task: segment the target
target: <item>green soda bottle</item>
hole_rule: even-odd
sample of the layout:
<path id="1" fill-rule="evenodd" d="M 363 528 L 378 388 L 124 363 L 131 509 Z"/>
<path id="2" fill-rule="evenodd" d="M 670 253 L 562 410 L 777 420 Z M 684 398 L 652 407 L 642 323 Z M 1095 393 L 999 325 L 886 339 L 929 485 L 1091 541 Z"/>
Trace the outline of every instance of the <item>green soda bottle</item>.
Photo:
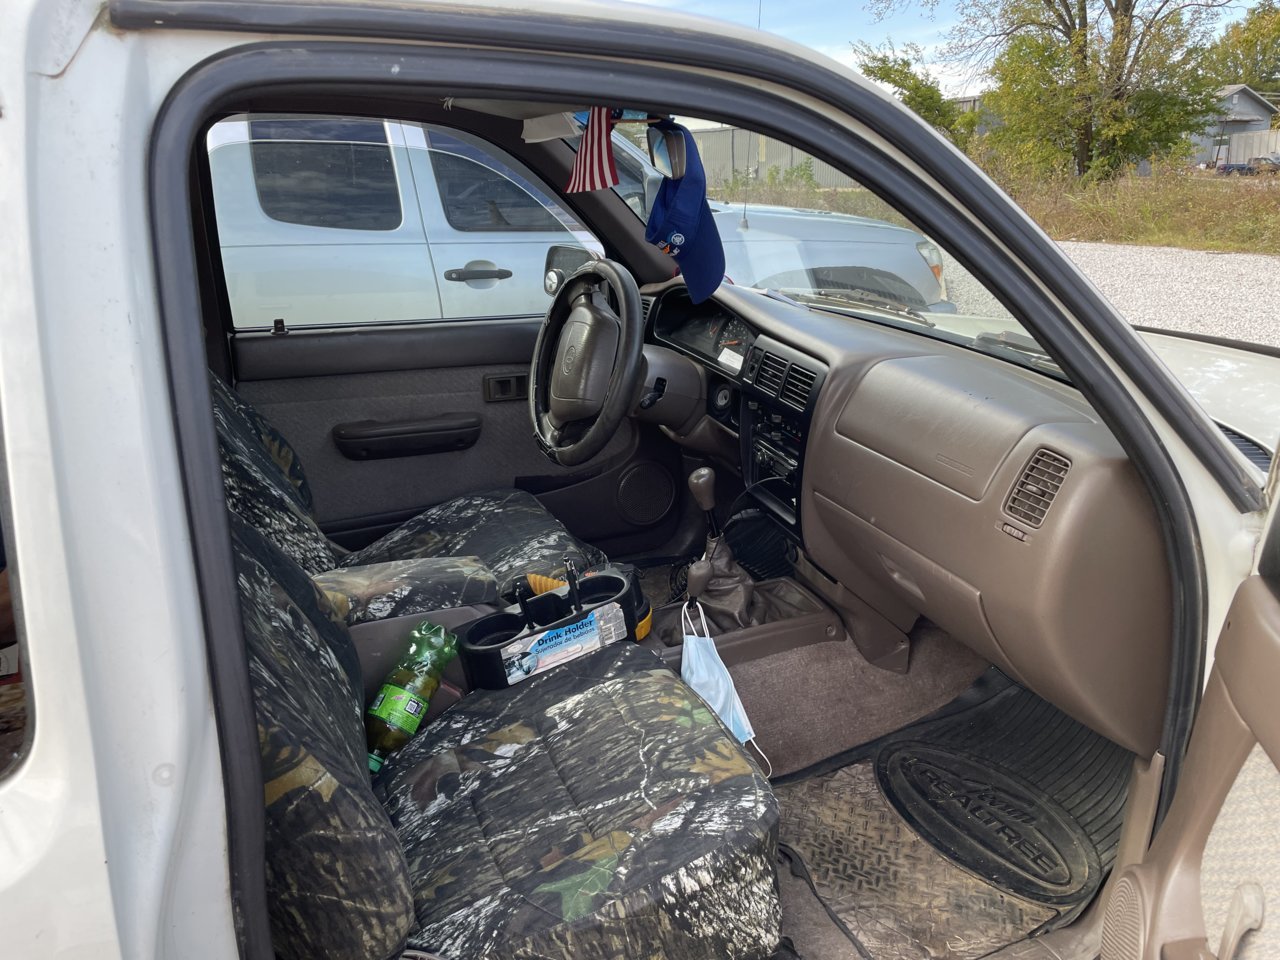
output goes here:
<path id="1" fill-rule="evenodd" d="M 373 773 L 378 773 L 389 755 L 409 741 L 417 731 L 426 714 L 430 697 L 438 688 L 443 669 L 456 654 L 457 637 L 446 629 L 424 620 L 411 632 L 409 648 L 395 668 L 388 676 L 367 710 L 365 719 L 369 769 Z"/>

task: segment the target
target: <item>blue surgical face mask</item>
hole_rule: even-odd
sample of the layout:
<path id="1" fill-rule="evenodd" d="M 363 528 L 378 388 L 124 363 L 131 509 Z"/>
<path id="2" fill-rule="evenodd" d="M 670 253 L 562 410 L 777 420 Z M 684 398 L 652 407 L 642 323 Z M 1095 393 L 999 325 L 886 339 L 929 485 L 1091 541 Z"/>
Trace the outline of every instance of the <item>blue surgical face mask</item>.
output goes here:
<path id="1" fill-rule="evenodd" d="M 709 631 L 700 605 L 693 604 L 701 620 L 696 626 L 688 604 L 682 612 L 682 624 L 685 630 L 681 674 L 685 682 L 701 696 L 742 744 L 754 739 L 755 734 L 728 670 L 719 655 Z M 702 633 L 696 632 L 699 625 Z"/>

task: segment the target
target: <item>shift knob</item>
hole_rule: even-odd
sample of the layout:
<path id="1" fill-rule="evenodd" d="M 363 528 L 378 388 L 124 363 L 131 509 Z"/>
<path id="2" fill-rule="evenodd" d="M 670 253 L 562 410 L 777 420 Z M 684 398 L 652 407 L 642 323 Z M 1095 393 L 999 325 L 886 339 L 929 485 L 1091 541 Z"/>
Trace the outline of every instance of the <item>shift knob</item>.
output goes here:
<path id="1" fill-rule="evenodd" d="M 707 513 L 714 511 L 715 507 L 715 471 L 709 467 L 700 467 L 692 472 L 688 478 L 688 486 L 693 497 L 700 509 Z"/>
<path id="2" fill-rule="evenodd" d="M 687 594 L 690 600 L 697 601 L 705 591 L 712 578 L 712 570 L 710 562 L 705 556 L 691 564 L 687 572 Z"/>

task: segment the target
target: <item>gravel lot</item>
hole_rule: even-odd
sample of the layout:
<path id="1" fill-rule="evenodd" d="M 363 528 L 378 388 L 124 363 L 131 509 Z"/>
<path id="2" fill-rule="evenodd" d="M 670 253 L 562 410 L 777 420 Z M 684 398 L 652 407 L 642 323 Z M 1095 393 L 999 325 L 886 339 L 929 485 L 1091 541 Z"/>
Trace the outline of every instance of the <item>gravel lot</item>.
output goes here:
<path id="1" fill-rule="evenodd" d="M 1227 254 L 1167 248 L 1064 241 L 1060 246 L 1130 322 L 1141 325 L 1208 334 L 1280 347 L 1280 257 L 1250 254 Z M 947 265 L 948 294 L 962 312 L 987 313 L 995 306 L 988 294 L 958 266 Z"/>

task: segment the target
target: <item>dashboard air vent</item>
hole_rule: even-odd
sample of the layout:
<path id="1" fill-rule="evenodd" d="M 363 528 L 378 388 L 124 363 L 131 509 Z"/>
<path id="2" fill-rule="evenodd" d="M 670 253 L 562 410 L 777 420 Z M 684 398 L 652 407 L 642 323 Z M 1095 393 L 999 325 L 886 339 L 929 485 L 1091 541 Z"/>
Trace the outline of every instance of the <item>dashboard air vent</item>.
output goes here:
<path id="1" fill-rule="evenodd" d="M 807 406 L 811 390 L 816 379 L 816 373 L 808 369 L 793 363 L 787 372 L 780 394 L 781 399 L 799 409 L 804 410 Z"/>
<path id="2" fill-rule="evenodd" d="M 1040 448 L 1034 454 L 1011 491 L 1005 504 L 1005 510 L 1010 516 L 1035 528 L 1040 527 L 1070 468 L 1070 460 L 1046 448 Z"/>
<path id="3" fill-rule="evenodd" d="M 761 360 L 755 379 L 756 386 L 763 391 L 776 397 L 782 388 L 788 365 L 787 361 L 773 353 L 765 352 Z"/>
<path id="4" fill-rule="evenodd" d="M 641 297 L 643 320 L 647 325 L 656 298 L 646 295 Z"/>

